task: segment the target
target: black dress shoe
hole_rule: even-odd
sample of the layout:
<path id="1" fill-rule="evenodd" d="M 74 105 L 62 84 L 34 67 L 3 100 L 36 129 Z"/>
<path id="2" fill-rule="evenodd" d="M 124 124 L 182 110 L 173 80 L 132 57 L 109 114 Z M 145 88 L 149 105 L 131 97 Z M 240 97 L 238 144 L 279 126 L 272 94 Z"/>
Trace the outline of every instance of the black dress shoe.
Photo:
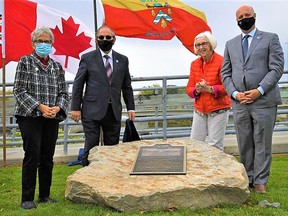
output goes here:
<path id="1" fill-rule="evenodd" d="M 21 202 L 20 208 L 21 207 L 23 209 L 27 210 L 37 208 L 34 202 L 35 201 L 25 201 Z"/>
<path id="2" fill-rule="evenodd" d="M 40 198 L 39 196 L 38 201 L 38 203 L 57 203 L 58 201 L 49 197 Z"/>
<path id="3" fill-rule="evenodd" d="M 84 167 L 89 165 L 90 163 L 88 159 L 86 158 L 82 158 L 82 166 Z"/>
<path id="4" fill-rule="evenodd" d="M 254 183 L 249 183 L 249 188 L 255 188 L 255 187 Z"/>

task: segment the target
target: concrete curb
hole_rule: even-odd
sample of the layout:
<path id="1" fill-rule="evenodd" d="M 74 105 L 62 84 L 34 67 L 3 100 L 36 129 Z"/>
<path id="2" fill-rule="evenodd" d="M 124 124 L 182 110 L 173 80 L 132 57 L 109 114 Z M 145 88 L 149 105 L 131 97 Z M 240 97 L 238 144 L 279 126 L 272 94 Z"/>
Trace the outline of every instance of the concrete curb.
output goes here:
<path id="1" fill-rule="evenodd" d="M 79 149 L 84 147 L 84 144 L 70 144 L 68 147 L 68 151 L 66 155 L 64 153 L 64 145 L 57 145 L 54 156 L 54 163 L 68 163 L 77 160 L 79 151 Z M 275 132 L 273 137 L 272 154 L 288 154 L 288 136 L 287 132 Z M 13 148 L 6 148 L 6 165 L 21 165 L 24 156 L 23 147 L 17 147 Z M 235 135 L 226 135 L 224 142 L 224 152 L 231 155 L 236 156 L 238 155 L 238 150 L 237 143 Z M 2 162 L 2 166 L 4 166 L 3 157 L 3 148 L 0 153 L 0 157 Z M 184 139 L 190 139 L 185 137 Z"/>

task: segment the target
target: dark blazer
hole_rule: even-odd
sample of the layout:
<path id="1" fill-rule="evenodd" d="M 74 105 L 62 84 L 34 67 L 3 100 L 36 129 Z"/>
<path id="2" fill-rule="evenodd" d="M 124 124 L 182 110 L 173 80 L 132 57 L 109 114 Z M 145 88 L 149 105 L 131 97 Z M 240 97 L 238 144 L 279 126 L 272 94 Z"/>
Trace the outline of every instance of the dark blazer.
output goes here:
<path id="1" fill-rule="evenodd" d="M 277 84 L 283 73 L 284 65 L 284 60 L 283 51 L 277 34 L 256 30 L 255 34 L 251 42 L 249 50 L 245 59 L 243 59 L 241 40 L 241 34 L 226 43 L 222 71 L 221 70 L 223 83 L 227 92 L 230 97 L 235 90 L 241 92 L 258 88 L 259 84 L 264 90 L 265 94 L 253 102 L 254 106 L 259 107 L 272 107 L 281 104 L 281 98 L 279 88 Z M 242 106 L 239 102 L 234 100 L 233 108 L 239 108 Z"/>
<path id="2" fill-rule="evenodd" d="M 121 92 L 122 92 L 124 101 L 126 105 L 127 110 L 135 110 L 133 91 L 131 84 L 131 79 L 129 71 L 129 63 L 127 57 L 112 50 L 113 66 L 113 71 L 111 81 L 110 83 L 108 79 L 100 50 L 98 49 L 82 55 L 80 62 L 78 71 L 74 80 L 72 93 L 71 110 L 74 111 L 81 110 L 82 118 L 96 120 L 100 120 L 105 116 L 109 101 L 111 101 L 114 114 L 117 121 L 121 120 L 122 109 L 121 98 Z M 85 92 L 83 96 L 84 85 L 85 87 Z"/>

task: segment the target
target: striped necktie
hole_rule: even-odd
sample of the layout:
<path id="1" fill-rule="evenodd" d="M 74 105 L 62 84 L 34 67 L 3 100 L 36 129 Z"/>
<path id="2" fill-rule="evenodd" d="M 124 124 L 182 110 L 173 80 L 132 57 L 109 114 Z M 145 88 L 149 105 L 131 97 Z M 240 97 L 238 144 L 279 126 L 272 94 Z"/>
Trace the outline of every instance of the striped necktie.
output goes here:
<path id="1" fill-rule="evenodd" d="M 110 64 L 109 59 L 110 57 L 108 55 L 104 55 L 104 56 L 106 59 L 105 67 L 106 69 L 107 76 L 110 82 L 112 73 L 112 68 Z"/>

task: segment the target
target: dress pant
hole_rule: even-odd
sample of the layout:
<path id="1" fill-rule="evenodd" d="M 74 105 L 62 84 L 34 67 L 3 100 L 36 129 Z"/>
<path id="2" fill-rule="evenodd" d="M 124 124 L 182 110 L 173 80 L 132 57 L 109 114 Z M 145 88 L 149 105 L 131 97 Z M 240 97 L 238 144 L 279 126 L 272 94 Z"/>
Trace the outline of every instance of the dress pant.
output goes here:
<path id="1" fill-rule="evenodd" d="M 103 119 L 99 120 L 86 119 L 82 119 L 83 131 L 84 129 L 85 137 L 84 154 L 82 158 L 84 160 L 88 158 L 89 152 L 92 148 L 98 145 L 99 145 L 100 135 L 100 128 L 102 128 L 103 134 L 103 139 L 104 145 L 111 146 L 111 145 L 115 145 L 119 143 L 120 132 L 121 128 L 121 121 L 117 121 L 115 118 L 111 104 L 109 104 L 108 107 L 107 111 Z"/>
<path id="2" fill-rule="evenodd" d="M 17 120 L 20 130 L 23 141 L 24 157 L 22 167 L 22 202 L 27 201 L 33 201 L 34 199 L 36 185 L 37 173 L 38 169 L 39 191 L 39 198 L 50 197 L 50 190 L 52 179 L 53 162 L 53 158 L 55 150 L 55 146 L 58 136 L 59 121 L 55 119 L 47 119 L 43 117 L 17 117 Z"/>
<path id="3" fill-rule="evenodd" d="M 266 184 L 268 180 L 270 173 L 270 169 L 272 158 L 272 139 L 273 133 L 277 112 L 277 107 L 269 107 L 261 108 L 255 107 L 253 103 L 240 107 L 237 109 L 233 109 L 233 116 L 237 139 L 239 152 L 240 160 L 243 164 L 246 170 L 249 180 L 249 184 Z"/>

